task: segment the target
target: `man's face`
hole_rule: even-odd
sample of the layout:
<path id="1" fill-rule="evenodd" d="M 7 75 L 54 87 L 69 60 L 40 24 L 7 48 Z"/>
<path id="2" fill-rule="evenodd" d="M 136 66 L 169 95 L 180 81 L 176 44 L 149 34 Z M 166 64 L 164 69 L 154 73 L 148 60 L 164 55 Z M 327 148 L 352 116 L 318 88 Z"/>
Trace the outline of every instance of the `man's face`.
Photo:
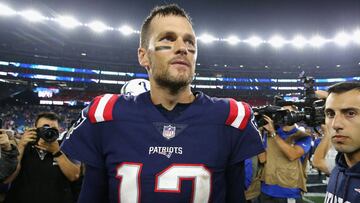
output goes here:
<path id="1" fill-rule="evenodd" d="M 294 124 L 282 125 L 283 129 L 283 130 L 288 131 L 291 129 L 295 128 L 295 122 Z M 291 112 L 296 111 L 296 107 L 290 106 L 284 106 L 280 109 L 285 110 L 287 110 Z"/>
<path id="2" fill-rule="evenodd" d="M 40 118 L 37 123 L 36 128 L 39 128 L 45 126 L 43 125 L 47 125 L 52 128 L 57 128 L 55 129 L 59 130 L 59 125 L 58 121 L 54 120 L 50 120 L 46 118 Z"/>
<path id="3" fill-rule="evenodd" d="M 360 150 L 360 91 L 356 90 L 352 90 L 344 93 L 332 93 L 326 98 L 325 113 L 326 117 L 325 121 L 333 144 L 337 151 L 352 154 Z"/>
<path id="4" fill-rule="evenodd" d="M 148 68 L 150 81 L 154 81 L 158 85 L 167 88 L 175 90 L 188 86 L 192 82 L 195 71 L 195 66 L 197 54 L 196 38 L 192 27 L 188 20 L 183 17 L 170 15 L 165 17 L 159 16 L 155 16 L 152 20 L 150 24 L 148 39 L 149 39 L 149 45 L 147 49 L 143 49 L 144 53 L 143 61 L 140 60 L 142 65 Z"/>
<path id="5" fill-rule="evenodd" d="M 47 125 L 51 128 L 54 128 L 58 130 L 59 132 L 59 124 L 57 120 L 52 120 L 45 118 L 40 118 L 37 123 L 36 128 L 39 128 L 45 126 L 43 125 Z M 44 143 L 45 143 L 45 139 L 44 141 L 41 137 L 39 142 Z"/>
<path id="6" fill-rule="evenodd" d="M 295 111 L 296 109 L 292 106 L 283 106 L 282 109 L 291 111 Z"/>

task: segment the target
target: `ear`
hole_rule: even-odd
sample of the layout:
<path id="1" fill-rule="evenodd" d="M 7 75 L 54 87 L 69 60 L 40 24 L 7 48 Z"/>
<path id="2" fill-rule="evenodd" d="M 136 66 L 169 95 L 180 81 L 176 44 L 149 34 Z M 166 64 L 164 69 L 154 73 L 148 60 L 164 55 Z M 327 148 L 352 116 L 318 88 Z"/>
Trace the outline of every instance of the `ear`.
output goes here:
<path id="1" fill-rule="evenodd" d="M 138 48 L 138 59 L 139 63 L 141 66 L 146 68 L 147 69 L 150 65 L 147 52 L 145 48 Z"/>

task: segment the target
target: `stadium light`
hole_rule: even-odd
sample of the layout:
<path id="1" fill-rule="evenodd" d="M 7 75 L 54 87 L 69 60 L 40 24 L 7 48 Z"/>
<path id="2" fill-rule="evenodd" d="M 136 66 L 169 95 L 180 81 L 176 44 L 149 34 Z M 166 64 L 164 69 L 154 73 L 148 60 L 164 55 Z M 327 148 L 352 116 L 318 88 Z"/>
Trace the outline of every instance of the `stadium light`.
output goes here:
<path id="1" fill-rule="evenodd" d="M 118 29 L 123 35 L 127 36 L 133 33 L 134 33 L 134 29 L 129 26 L 125 25 L 123 26 Z"/>
<path id="2" fill-rule="evenodd" d="M 16 11 L 15 11 L 11 8 L 5 5 L 1 4 L 0 5 L 0 15 L 4 16 L 8 16 L 15 15 L 16 13 Z"/>
<path id="3" fill-rule="evenodd" d="M 235 45 L 239 43 L 241 41 L 238 37 L 234 36 L 231 36 L 227 38 L 223 41 L 227 41 L 230 45 Z"/>
<path id="4" fill-rule="evenodd" d="M 309 44 L 314 47 L 320 47 L 327 43 L 332 42 L 340 46 L 345 46 L 352 43 L 360 44 L 360 30 L 358 27 L 353 33 L 339 32 L 335 37 L 331 39 L 327 39 L 323 37 L 318 35 L 314 36 L 310 39 L 306 39 L 300 35 L 295 36 L 292 40 L 287 40 L 280 36 L 273 36 L 270 40 L 266 41 L 256 36 L 252 36 L 245 40 L 241 40 L 235 36 L 230 36 L 227 38 L 217 38 L 213 36 L 208 34 L 204 34 L 197 38 L 204 43 L 211 43 L 215 41 L 223 41 L 228 43 L 231 45 L 236 45 L 240 42 L 244 42 L 254 47 L 256 47 L 264 43 L 268 43 L 274 47 L 279 48 L 289 43 L 298 48 L 302 48 L 306 45 Z M 135 30 L 129 26 L 126 25 L 116 29 L 105 24 L 99 21 L 95 21 L 88 24 L 84 24 L 80 22 L 76 19 L 70 16 L 60 16 L 55 18 L 43 16 L 42 14 L 34 10 L 16 11 L 6 5 L 0 3 L 0 16 L 4 16 L 19 15 L 31 22 L 37 22 L 45 20 L 57 22 L 57 23 L 66 28 L 74 28 L 78 26 L 85 26 L 91 29 L 96 32 L 103 32 L 107 30 L 114 31 L 118 31 L 126 36 L 130 35 L 134 33 L 140 34 L 140 30 Z"/>
<path id="5" fill-rule="evenodd" d="M 346 33 L 345 32 L 341 32 L 337 34 L 333 40 L 337 45 L 342 46 L 346 46 L 351 40 L 350 36 Z"/>
<path id="6" fill-rule="evenodd" d="M 282 47 L 285 43 L 286 45 L 286 41 L 283 37 L 279 36 L 275 36 L 273 37 L 268 41 L 273 47 L 278 48 Z"/>
<path id="7" fill-rule="evenodd" d="M 79 22 L 79 21 L 74 18 L 70 16 L 61 16 L 58 18 L 54 20 L 56 21 L 62 26 L 66 28 L 74 28 L 83 24 Z"/>
<path id="8" fill-rule="evenodd" d="M 199 37 L 197 38 L 204 43 L 209 44 L 207 43 L 211 43 L 215 41 L 217 41 L 219 40 L 211 35 L 207 34 L 204 34 Z"/>
<path id="9" fill-rule="evenodd" d="M 358 29 L 354 31 L 352 39 L 354 42 L 360 44 L 360 29 Z"/>
<path id="10" fill-rule="evenodd" d="M 264 41 L 260 38 L 256 36 L 252 36 L 254 37 L 251 37 L 243 41 L 249 44 L 254 47 L 256 47 L 260 45 L 262 43 L 264 43 Z"/>
<path id="11" fill-rule="evenodd" d="M 317 35 L 313 37 L 312 37 L 309 42 L 312 46 L 316 47 L 320 47 L 324 45 L 327 41 L 326 39 L 321 36 Z"/>
<path id="12" fill-rule="evenodd" d="M 308 43 L 306 39 L 302 36 L 300 35 L 296 35 L 298 36 L 295 36 L 293 40 L 291 41 L 291 45 L 292 44 L 297 48 L 302 48 Z"/>
<path id="13" fill-rule="evenodd" d="M 28 10 L 20 12 L 20 15 L 27 20 L 31 22 L 38 22 L 43 20 L 48 19 L 48 18 L 44 16 L 40 13 L 38 11 L 32 10 Z"/>
<path id="14" fill-rule="evenodd" d="M 89 27 L 94 31 L 99 33 L 109 29 L 109 27 L 103 23 L 99 21 L 94 21 L 87 25 Z"/>

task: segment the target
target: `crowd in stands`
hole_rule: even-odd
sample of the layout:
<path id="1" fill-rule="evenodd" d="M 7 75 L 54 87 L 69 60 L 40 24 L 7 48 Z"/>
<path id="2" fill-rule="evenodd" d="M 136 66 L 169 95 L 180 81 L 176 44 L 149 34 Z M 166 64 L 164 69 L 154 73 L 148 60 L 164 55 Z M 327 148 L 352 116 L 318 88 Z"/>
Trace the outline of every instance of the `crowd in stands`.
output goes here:
<path id="1" fill-rule="evenodd" d="M 69 90 L 61 90 L 58 94 L 54 94 L 54 96 L 50 99 L 55 100 L 60 100 L 64 101 L 69 100 L 74 100 L 82 102 L 86 102 L 90 101 L 94 98 L 99 95 L 105 94 L 105 92 L 97 91 L 91 91 L 85 90 L 87 91 Z"/>
<path id="2" fill-rule="evenodd" d="M 76 120 L 80 114 L 81 107 L 76 108 L 64 106 L 55 106 L 33 105 L 23 105 L 19 106 L 9 105 L 5 105 L 0 108 L 0 117 L 3 121 L 3 128 L 8 129 L 14 130 L 14 131 L 19 133 L 23 133 L 25 129 L 33 126 L 35 122 L 34 120 L 40 112 L 54 112 L 59 115 L 61 119 L 60 126 L 60 132 L 65 131 L 71 125 L 72 121 Z"/>

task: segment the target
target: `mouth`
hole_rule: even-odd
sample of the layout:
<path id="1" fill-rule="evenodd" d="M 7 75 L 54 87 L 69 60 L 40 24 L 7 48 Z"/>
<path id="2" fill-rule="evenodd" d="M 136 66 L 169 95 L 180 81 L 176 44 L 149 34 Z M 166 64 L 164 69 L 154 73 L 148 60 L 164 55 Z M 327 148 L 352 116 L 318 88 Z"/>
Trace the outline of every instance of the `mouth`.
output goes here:
<path id="1" fill-rule="evenodd" d="M 190 63 L 188 61 L 181 59 L 174 59 L 176 60 L 172 60 L 170 63 L 171 65 L 183 67 L 188 67 L 186 68 L 190 67 Z"/>
<path id="2" fill-rule="evenodd" d="M 350 138 L 347 136 L 340 135 L 336 135 L 332 137 L 332 140 L 336 142 L 343 142 L 348 139 Z"/>

